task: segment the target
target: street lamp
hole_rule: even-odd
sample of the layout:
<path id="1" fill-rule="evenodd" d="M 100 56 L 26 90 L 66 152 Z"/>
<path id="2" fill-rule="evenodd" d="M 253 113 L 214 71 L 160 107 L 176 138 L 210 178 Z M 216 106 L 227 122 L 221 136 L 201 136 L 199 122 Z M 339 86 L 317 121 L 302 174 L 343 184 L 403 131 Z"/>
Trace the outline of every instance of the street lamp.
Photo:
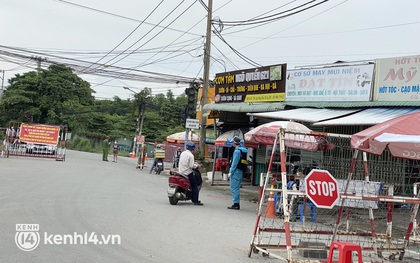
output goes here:
<path id="1" fill-rule="evenodd" d="M 4 70 L 0 70 L 1 71 L 2 71 L 1 83 L 0 98 L 1 98 L 4 91 L 4 76 L 5 72 Z"/>
<path id="2" fill-rule="evenodd" d="M 124 86 L 123 88 L 130 91 L 135 94 L 136 94 L 138 93 L 128 87 L 126 87 Z"/>

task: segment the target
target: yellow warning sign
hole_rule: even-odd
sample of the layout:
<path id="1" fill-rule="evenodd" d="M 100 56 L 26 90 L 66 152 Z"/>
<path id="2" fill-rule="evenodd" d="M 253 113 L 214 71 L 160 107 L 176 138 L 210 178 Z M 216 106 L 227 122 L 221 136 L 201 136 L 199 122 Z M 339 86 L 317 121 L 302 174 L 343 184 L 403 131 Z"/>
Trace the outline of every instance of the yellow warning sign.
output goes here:
<path id="1" fill-rule="evenodd" d="M 216 110 L 211 110 L 207 118 L 210 119 L 214 119 L 219 118 L 220 114 L 220 112 Z"/>

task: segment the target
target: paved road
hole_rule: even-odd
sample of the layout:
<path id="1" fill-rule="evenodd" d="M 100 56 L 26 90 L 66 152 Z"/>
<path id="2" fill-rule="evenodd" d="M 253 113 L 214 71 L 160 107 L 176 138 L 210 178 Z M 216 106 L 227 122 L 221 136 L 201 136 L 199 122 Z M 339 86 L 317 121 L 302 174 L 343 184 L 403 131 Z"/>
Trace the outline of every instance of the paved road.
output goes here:
<path id="1" fill-rule="evenodd" d="M 0 160 L 0 262 L 171 262 L 279 262 L 278 260 L 264 258 L 259 254 L 248 258 L 248 251 L 256 216 L 256 204 L 248 201 L 242 201 L 240 211 L 227 210 L 226 207 L 231 204 L 231 197 L 226 187 L 203 187 L 200 198 L 204 203 L 204 207 L 194 206 L 189 202 L 181 202 L 175 206 L 170 205 L 166 193 L 168 176 L 151 174 L 146 170 L 135 170 L 135 159 L 120 157 L 118 163 L 101 161 L 101 155 L 68 150 L 65 163 L 47 159 L 12 157 Z M 31 237 L 34 232 L 39 233 L 39 245 L 30 252 L 22 251 L 15 243 L 15 237 L 28 248 L 33 244 Z M 93 244 L 94 239 L 86 245 L 82 236 L 97 233 L 99 240 L 117 243 L 119 237 L 122 244 Z M 39 224 L 39 231 L 26 232 L 22 228 L 16 229 L 16 224 Z M 76 241 L 80 244 L 67 244 Z"/>

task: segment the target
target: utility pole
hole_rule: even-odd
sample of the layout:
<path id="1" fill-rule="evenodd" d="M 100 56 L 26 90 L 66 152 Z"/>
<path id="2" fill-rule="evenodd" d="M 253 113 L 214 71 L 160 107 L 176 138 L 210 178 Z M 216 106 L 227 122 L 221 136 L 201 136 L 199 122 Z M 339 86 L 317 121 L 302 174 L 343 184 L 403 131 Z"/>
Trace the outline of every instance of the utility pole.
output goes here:
<path id="1" fill-rule="evenodd" d="M 139 109 L 140 112 L 138 113 L 140 114 L 141 111 L 140 123 L 139 132 L 139 136 L 140 138 L 142 134 L 142 130 L 145 116 L 146 97 L 142 97 L 141 99 L 141 103 Z M 138 147 L 137 150 L 137 154 L 139 150 L 139 148 Z"/>
<path id="2" fill-rule="evenodd" d="M 139 103 L 138 112 L 136 120 L 136 129 L 134 130 L 133 149 L 133 153 L 137 155 L 137 132 L 139 132 L 140 130 L 140 134 L 141 136 L 141 130 L 143 126 L 143 116 L 141 115 L 142 105 L 139 101 Z M 136 101 L 136 96 L 138 93 L 128 87 L 123 87 L 123 88 L 132 92 L 133 94 L 134 92 L 134 101 Z M 141 118 L 141 125 L 140 122 L 140 116 Z"/>
<path id="3" fill-rule="evenodd" d="M 140 127 L 141 109 L 142 106 L 140 102 L 139 101 L 138 111 L 138 115 L 136 119 L 136 128 L 134 138 L 133 147 L 133 151 L 135 154 L 136 157 L 138 152 L 137 141 L 137 135 L 139 132 L 141 128 Z"/>
<path id="4" fill-rule="evenodd" d="M 141 93 L 143 92 L 138 93 L 134 91 L 128 87 L 122 87 L 125 89 L 130 91 L 135 94 L 134 98 L 135 100 L 137 99 L 139 104 L 138 107 L 138 114 L 136 120 L 136 125 L 133 142 L 133 151 L 137 156 L 139 149 L 137 143 L 137 135 L 141 136 L 142 135 L 142 131 L 144 120 L 145 106 L 147 95 L 143 94 Z"/>
<path id="5" fill-rule="evenodd" d="M 212 9 L 212 0 L 208 0 L 208 7 L 207 24 L 206 39 L 206 43 L 204 53 L 204 59 L 203 84 L 202 88 L 201 111 L 201 119 L 200 138 L 200 142 L 199 149 L 204 158 L 205 154 L 206 130 L 206 117 L 204 114 L 203 107 L 208 101 L 209 76 L 210 57 L 211 37 L 211 31 Z"/>

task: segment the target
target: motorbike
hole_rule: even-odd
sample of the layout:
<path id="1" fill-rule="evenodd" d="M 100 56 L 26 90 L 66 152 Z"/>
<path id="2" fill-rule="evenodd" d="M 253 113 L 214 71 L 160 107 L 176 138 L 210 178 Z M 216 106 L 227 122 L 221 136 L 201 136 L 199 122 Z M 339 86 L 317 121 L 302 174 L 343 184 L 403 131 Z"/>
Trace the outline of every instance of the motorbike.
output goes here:
<path id="1" fill-rule="evenodd" d="M 169 186 L 167 192 L 170 205 L 176 205 L 180 201 L 186 201 L 192 199 L 192 191 L 190 187 L 191 185 L 190 181 L 188 177 L 182 174 L 177 172 L 171 171 L 169 178 Z M 197 185 L 198 187 L 198 191 L 200 191 L 202 184 L 202 179 L 200 171 L 197 169 L 193 169 L 194 175 L 196 178 Z"/>
<path id="2" fill-rule="evenodd" d="M 154 169 L 156 174 L 160 175 L 160 174 L 163 170 L 163 160 L 161 159 L 157 159 L 156 161 L 156 165 Z"/>

